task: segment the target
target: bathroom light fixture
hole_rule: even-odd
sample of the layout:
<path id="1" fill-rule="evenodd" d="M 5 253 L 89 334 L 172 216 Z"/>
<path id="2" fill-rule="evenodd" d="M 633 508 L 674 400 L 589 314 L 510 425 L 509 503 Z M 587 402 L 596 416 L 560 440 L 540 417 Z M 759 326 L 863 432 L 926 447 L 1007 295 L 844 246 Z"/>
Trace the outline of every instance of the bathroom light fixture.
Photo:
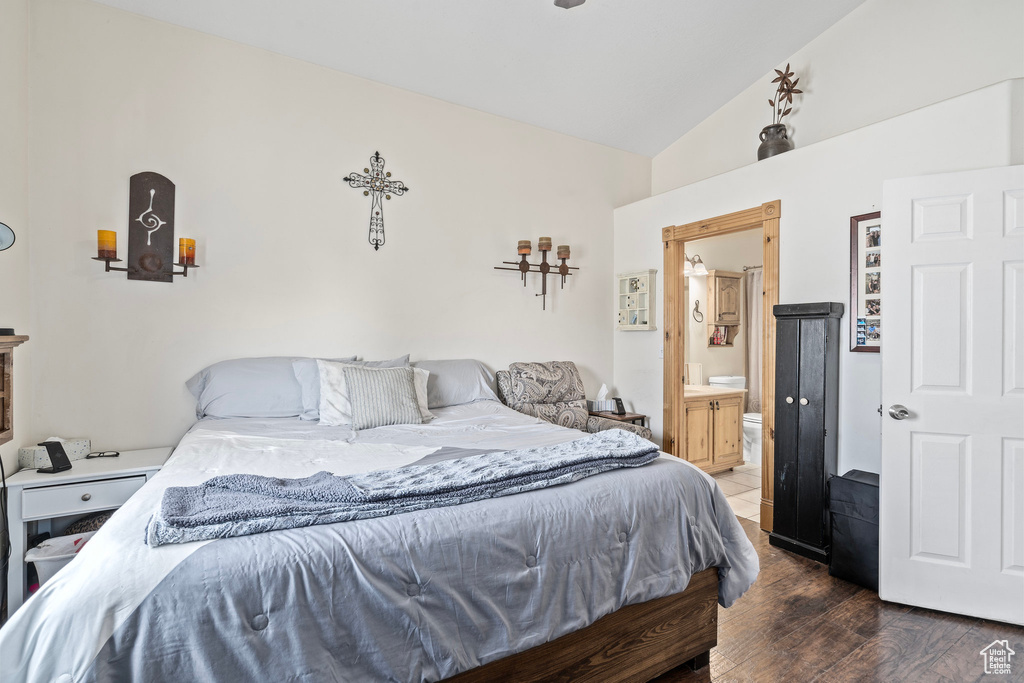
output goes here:
<path id="1" fill-rule="evenodd" d="M 691 258 L 684 254 L 685 263 L 684 268 L 684 277 L 697 276 L 704 276 L 708 274 L 708 270 L 702 261 L 699 255 L 695 255 Z"/>
<path id="2" fill-rule="evenodd" d="M 573 8 L 580 5 L 584 4 L 585 0 L 554 0 L 554 4 L 560 8 L 569 9 Z"/>

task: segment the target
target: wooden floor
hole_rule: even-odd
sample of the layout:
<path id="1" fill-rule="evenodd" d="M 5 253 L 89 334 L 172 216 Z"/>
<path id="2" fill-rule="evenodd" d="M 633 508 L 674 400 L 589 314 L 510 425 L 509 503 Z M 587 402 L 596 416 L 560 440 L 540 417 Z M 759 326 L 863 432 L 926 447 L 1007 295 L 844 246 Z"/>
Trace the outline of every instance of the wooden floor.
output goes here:
<path id="1" fill-rule="evenodd" d="M 697 671 L 677 670 L 656 679 L 658 683 L 673 683 L 745 681 L 792 683 L 850 681 L 966 682 L 1024 681 L 1024 628 L 884 602 L 873 592 L 829 576 L 826 566 L 768 545 L 768 535 L 758 529 L 756 523 L 740 517 L 741 524 L 757 550 L 762 568 L 755 585 L 729 609 L 719 608 L 719 645 L 711 651 L 710 665 Z M 1007 639 L 1016 654 L 1012 659 L 1013 676 L 985 675 L 980 650 L 995 640 Z"/>

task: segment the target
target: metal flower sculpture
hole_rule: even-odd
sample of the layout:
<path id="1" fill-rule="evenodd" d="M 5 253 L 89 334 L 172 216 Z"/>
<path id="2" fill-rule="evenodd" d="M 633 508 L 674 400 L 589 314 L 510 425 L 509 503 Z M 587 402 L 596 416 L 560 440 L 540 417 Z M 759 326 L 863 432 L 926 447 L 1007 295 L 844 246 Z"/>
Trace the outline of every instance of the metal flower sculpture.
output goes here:
<path id="1" fill-rule="evenodd" d="M 785 71 L 775 70 L 777 76 L 771 83 L 779 83 L 774 100 L 769 98 L 769 104 L 773 110 L 773 124 L 780 124 L 784 116 L 788 115 L 792 110 L 791 106 L 793 102 L 793 95 L 802 94 L 802 90 L 796 88 L 800 78 L 792 79 L 795 73 L 790 70 L 790 64 L 786 64 Z"/>

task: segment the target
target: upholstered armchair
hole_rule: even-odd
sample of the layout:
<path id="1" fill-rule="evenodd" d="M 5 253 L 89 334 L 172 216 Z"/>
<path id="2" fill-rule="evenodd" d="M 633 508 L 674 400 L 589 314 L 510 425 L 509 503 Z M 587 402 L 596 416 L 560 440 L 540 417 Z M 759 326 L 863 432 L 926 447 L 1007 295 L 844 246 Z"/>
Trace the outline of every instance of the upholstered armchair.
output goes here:
<path id="1" fill-rule="evenodd" d="M 496 372 L 499 398 L 508 406 L 518 411 L 558 425 L 591 433 L 612 429 L 625 429 L 649 440 L 653 437 L 651 430 L 643 426 L 620 422 L 595 416 L 589 416 L 582 379 L 574 363 L 570 361 L 553 361 L 549 362 L 522 362 L 512 363 L 507 371 Z"/>

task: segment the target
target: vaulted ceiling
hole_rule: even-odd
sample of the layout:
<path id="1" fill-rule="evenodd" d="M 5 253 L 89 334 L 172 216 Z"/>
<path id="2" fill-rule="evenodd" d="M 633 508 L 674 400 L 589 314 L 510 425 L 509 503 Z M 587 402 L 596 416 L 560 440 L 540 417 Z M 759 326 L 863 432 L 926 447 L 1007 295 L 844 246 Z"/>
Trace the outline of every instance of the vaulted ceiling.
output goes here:
<path id="1" fill-rule="evenodd" d="M 654 156 L 863 2 L 859 0 L 783 0 L 592 0 L 566 11 L 545 0 L 194 0 L 98 0 L 104 4 L 265 49 L 422 94 L 624 150 Z M 766 99 L 772 87 L 765 81 Z"/>

